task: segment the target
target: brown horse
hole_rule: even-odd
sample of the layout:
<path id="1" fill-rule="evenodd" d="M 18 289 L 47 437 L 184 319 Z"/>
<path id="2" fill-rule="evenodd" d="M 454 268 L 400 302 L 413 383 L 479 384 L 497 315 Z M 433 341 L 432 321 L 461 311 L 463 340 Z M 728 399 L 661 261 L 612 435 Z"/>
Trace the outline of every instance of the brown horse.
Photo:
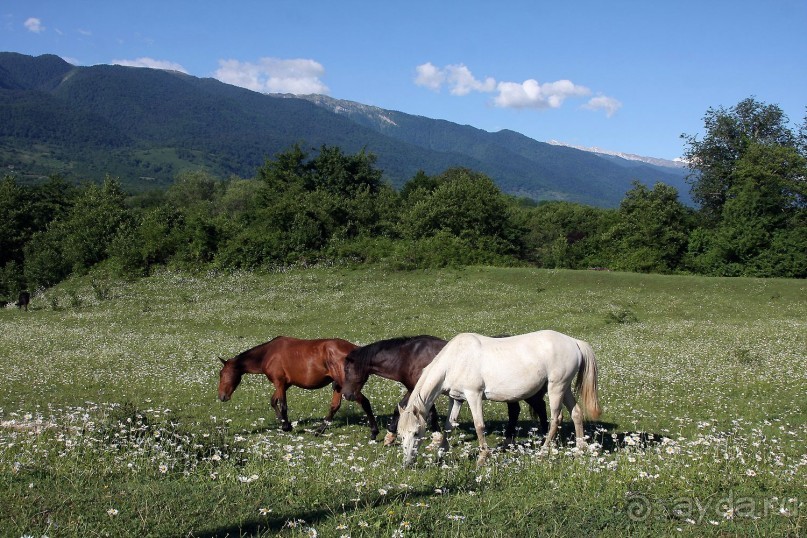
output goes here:
<path id="1" fill-rule="evenodd" d="M 405 408 L 409 398 L 424 369 L 446 345 L 447 341 L 427 334 L 422 336 L 393 338 L 372 343 L 355 349 L 346 356 L 344 364 L 344 381 L 342 387 L 344 398 L 351 400 L 358 395 L 371 374 L 400 382 L 406 387 L 407 392 L 395 410 L 385 438 L 385 445 L 391 445 L 395 440 L 400 409 Z M 544 388 L 525 400 L 530 405 L 533 415 L 538 415 L 541 432 L 546 435 L 548 428 L 548 419 L 543 398 L 546 392 Z M 514 442 L 520 409 L 519 402 L 508 402 L 508 423 L 505 433 L 505 443 L 510 445 Z M 439 421 L 436 410 L 432 404 L 427 413 L 432 432 L 440 432 Z"/>
<path id="2" fill-rule="evenodd" d="M 287 413 L 286 392 L 288 387 L 295 386 L 309 390 L 319 389 L 332 382 L 333 394 L 329 412 L 316 434 L 322 434 L 341 405 L 344 379 L 344 357 L 357 346 L 343 339 L 326 339 L 306 340 L 279 336 L 269 341 L 247 350 L 228 360 L 220 359 L 224 365 L 220 372 L 218 395 L 220 402 L 228 401 L 245 373 L 266 375 L 276 389 L 270 401 L 284 432 L 292 429 Z M 371 439 L 375 439 L 379 432 L 369 400 L 358 391 L 355 398 L 367 415 L 371 431 Z"/>

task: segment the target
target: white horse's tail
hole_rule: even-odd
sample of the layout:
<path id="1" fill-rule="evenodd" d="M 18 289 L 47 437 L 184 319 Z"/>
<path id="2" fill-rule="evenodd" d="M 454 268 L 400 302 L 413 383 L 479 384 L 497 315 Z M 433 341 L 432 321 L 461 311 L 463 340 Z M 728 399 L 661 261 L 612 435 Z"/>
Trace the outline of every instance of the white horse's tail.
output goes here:
<path id="1" fill-rule="evenodd" d="M 595 354 L 591 345 L 586 342 L 580 340 L 576 340 L 578 347 L 582 353 L 583 359 L 577 376 L 576 387 L 579 397 L 583 405 L 584 411 L 588 418 L 596 420 L 601 416 L 601 409 L 598 398 L 598 371 Z"/>

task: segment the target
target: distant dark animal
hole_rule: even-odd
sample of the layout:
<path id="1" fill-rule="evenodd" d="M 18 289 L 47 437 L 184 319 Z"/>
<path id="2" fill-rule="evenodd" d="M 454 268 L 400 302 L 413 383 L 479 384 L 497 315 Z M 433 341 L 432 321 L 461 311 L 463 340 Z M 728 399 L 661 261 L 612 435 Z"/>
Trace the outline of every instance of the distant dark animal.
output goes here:
<path id="1" fill-rule="evenodd" d="M 21 291 L 19 295 L 18 300 L 15 304 L 18 308 L 24 308 L 26 312 L 28 310 L 28 306 L 30 302 L 30 293 L 27 291 Z"/>
<path id="2" fill-rule="evenodd" d="M 345 356 L 358 346 L 342 339 L 326 339 L 306 340 L 279 336 L 269 341 L 248 350 L 228 360 L 220 359 L 224 366 L 221 370 L 218 391 L 219 401 L 228 401 L 245 373 L 266 375 L 275 387 L 271 400 L 271 404 L 284 431 L 290 431 L 292 427 L 288 419 L 286 393 L 288 387 L 295 386 L 309 390 L 319 389 L 332 382 L 333 392 L 330 409 L 317 433 L 322 434 L 341 405 L 344 373 Z M 371 439 L 375 439 L 379 432 L 369 400 L 358 391 L 355 398 L 367 415 L 371 431 Z"/>
<path id="3" fill-rule="evenodd" d="M 385 438 L 385 445 L 391 445 L 395 440 L 400 412 L 407 405 L 409 398 L 423 371 L 446 345 L 447 341 L 433 336 L 422 335 L 411 337 L 401 337 L 378 341 L 353 350 L 345 358 L 345 377 L 342 389 L 345 398 L 351 400 L 359 393 L 371 374 L 400 382 L 406 387 L 407 392 L 395 410 Z M 525 399 L 539 418 L 542 433 L 548 432 L 548 420 L 543 398 L 546 393 L 546 387 Z M 513 444 L 520 408 L 519 401 L 508 402 L 508 425 L 505 432 L 506 444 Z M 439 419 L 435 408 L 432 404 L 429 408 L 427 420 L 432 432 L 440 432 Z"/>

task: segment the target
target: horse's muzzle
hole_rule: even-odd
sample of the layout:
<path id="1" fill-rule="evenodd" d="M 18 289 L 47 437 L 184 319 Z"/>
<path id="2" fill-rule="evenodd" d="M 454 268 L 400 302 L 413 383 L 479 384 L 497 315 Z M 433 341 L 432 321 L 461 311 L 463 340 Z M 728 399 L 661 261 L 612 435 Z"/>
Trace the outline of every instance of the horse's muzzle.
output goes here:
<path id="1" fill-rule="evenodd" d="M 354 401 L 356 400 L 356 396 L 355 393 L 351 392 L 348 393 L 344 392 L 342 394 L 343 398 L 350 401 Z"/>
<path id="2" fill-rule="evenodd" d="M 223 395 L 219 394 L 218 397 L 219 401 L 224 402 L 228 401 L 232 398 L 228 395 Z"/>

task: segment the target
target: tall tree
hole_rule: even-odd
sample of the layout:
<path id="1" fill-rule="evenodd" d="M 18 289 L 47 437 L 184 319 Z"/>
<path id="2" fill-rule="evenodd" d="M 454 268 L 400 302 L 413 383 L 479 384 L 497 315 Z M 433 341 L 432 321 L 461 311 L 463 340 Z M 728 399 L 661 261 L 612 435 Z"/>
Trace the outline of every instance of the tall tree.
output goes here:
<path id="1" fill-rule="evenodd" d="M 705 133 L 702 139 L 695 135 L 681 135 L 688 147 L 684 153 L 692 171 L 689 178 L 693 200 L 698 203 L 707 222 L 714 224 L 718 219 L 732 187 L 736 165 L 745 153 L 750 144 L 758 144 L 794 147 L 796 143 L 796 136 L 788 125 L 788 118 L 779 106 L 766 104 L 751 97 L 728 109 L 721 107 L 708 109 L 704 118 Z"/>
<path id="2" fill-rule="evenodd" d="M 727 201 L 722 208 L 721 219 L 714 233 L 708 240 L 709 248 L 703 260 L 711 272 L 728 275 L 807 277 L 807 252 L 804 247 L 807 243 L 807 160 L 792 147 L 752 144 L 738 161 L 732 176 L 732 184 Z"/>
<path id="3" fill-rule="evenodd" d="M 657 182 L 652 190 L 637 181 L 620 204 L 617 222 L 609 234 L 615 248 L 612 249 L 612 267 L 620 269 L 644 272 L 670 272 L 678 269 L 685 254 L 690 226 L 687 209 L 679 202 L 677 190 L 673 187 Z"/>
<path id="4" fill-rule="evenodd" d="M 510 204 L 492 180 L 485 175 L 461 167 L 448 170 L 437 178 L 437 185 L 433 191 L 420 193 L 424 196 L 412 205 L 402 218 L 402 226 L 405 236 L 415 239 L 433 236 L 439 232 L 444 232 L 467 241 L 472 247 L 490 249 L 497 254 L 517 254 L 520 250 L 520 245 L 524 230 L 518 229 L 510 214 Z"/>

